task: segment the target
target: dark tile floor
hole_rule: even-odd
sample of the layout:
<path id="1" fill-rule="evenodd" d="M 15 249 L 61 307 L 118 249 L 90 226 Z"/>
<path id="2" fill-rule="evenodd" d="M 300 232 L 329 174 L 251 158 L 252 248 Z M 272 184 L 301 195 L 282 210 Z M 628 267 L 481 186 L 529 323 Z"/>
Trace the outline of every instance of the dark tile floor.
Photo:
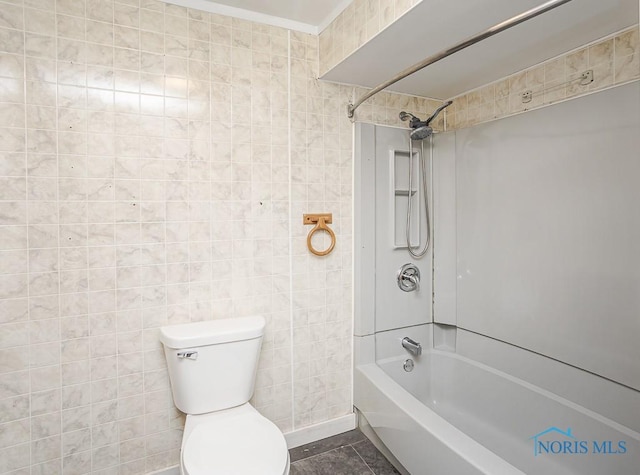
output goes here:
<path id="1" fill-rule="evenodd" d="M 336 475 L 394 475 L 399 473 L 391 464 L 359 430 L 355 429 L 351 431 L 321 440 L 299 447 L 290 450 L 291 466 L 290 475 L 323 475 L 327 474 Z"/>

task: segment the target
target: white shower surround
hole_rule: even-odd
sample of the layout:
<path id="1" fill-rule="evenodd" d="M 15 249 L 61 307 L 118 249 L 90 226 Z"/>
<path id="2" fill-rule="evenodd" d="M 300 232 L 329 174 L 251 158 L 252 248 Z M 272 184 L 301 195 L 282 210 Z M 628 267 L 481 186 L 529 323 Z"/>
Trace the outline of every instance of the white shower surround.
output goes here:
<path id="1" fill-rule="evenodd" d="M 538 473 L 623 474 L 634 473 L 640 442 L 640 397 L 631 363 L 618 368 L 614 362 L 634 357 L 634 345 L 612 346 L 610 337 L 598 340 L 608 354 L 599 367 L 590 356 L 556 347 L 538 349 L 548 340 L 536 332 L 510 331 L 490 326 L 496 314 L 471 313 L 469 302 L 460 305 L 461 264 L 459 246 L 466 243 L 467 260 L 472 242 L 468 236 L 460 237 L 459 199 L 455 186 L 466 186 L 461 193 L 470 193 L 469 171 L 479 168 L 468 156 L 464 175 L 452 165 L 461 146 L 453 133 L 438 135 L 434 152 L 434 192 L 435 236 L 433 322 L 429 316 L 423 325 L 390 324 L 397 320 L 396 312 L 382 312 L 366 298 L 369 278 L 363 275 L 356 282 L 356 362 L 354 378 L 354 403 L 379 438 L 410 473 L 503 474 Z M 580 134 L 595 133 L 587 111 L 597 110 L 609 138 L 601 138 L 609 145 L 618 144 L 604 157 L 612 159 L 636 149 L 637 134 L 617 135 L 613 125 L 637 131 L 640 82 L 635 82 L 532 113 L 459 132 L 466 147 L 489 147 L 489 153 L 479 155 L 491 165 L 498 151 L 495 135 L 513 137 L 538 124 L 532 135 L 574 135 L 573 143 L 580 143 Z M 573 428 L 577 438 L 626 440 L 628 452 L 613 459 L 591 454 L 587 462 L 566 455 L 559 465 L 537 471 L 532 463 L 533 442 L 529 438 L 552 426 Z M 356 207 L 371 200 L 371 184 L 366 183 L 365 158 L 374 155 L 365 141 L 363 150 L 356 154 Z M 356 269 L 374 238 L 363 236 L 372 225 L 366 222 L 366 210 L 361 221 L 356 220 Z M 401 348 L 401 340 L 406 336 L 420 342 L 427 351 L 420 357 L 414 357 Z M 598 163 L 603 167 L 619 165 L 628 176 L 637 176 L 637 162 L 622 156 L 621 161 Z M 634 323 L 623 320 L 628 311 L 612 312 L 610 324 L 625 328 Z M 580 183 L 588 183 L 597 167 L 596 155 L 583 161 L 588 170 Z M 558 157 L 567 161 L 569 170 L 575 170 L 570 145 L 565 145 Z M 635 192 L 625 178 L 614 192 L 631 198 Z M 401 370 L 404 359 L 410 357 L 417 362 L 412 374 Z M 573 332 L 575 339 L 594 336 L 598 326 L 592 325 L 583 333 Z M 556 325 L 576 328 L 575 317 L 564 320 L 556 314 Z M 356 139 L 372 134 L 367 125 L 356 126 Z M 617 309 L 633 308 L 634 301 L 614 302 Z M 584 141 L 579 150 L 590 147 L 601 151 L 601 144 Z M 569 132 L 563 132 L 558 125 L 571 119 Z M 377 263 L 364 260 L 365 267 L 376 269 Z M 629 328 L 621 338 L 628 338 L 634 328 Z M 464 219 L 474 217 L 467 207 Z M 508 144 L 511 155 L 516 158 L 514 149 Z M 522 333 L 527 338 L 512 341 Z M 442 401 L 450 410 L 440 410 Z M 452 353 L 432 350 L 432 346 Z M 598 300 L 597 294 L 585 297 Z M 469 298 L 468 286 L 464 298 Z M 544 321 L 546 316 L 536 313 Z"/>

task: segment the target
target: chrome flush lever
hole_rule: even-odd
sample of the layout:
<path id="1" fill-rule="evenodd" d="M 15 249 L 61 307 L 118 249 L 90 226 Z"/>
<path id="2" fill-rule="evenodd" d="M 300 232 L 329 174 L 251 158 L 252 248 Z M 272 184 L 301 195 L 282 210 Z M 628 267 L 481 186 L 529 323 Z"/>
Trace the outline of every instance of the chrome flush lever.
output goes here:
<path id="1" fill-rule="evenodd" d="M 198 352 L 196 351 L 186 351 L 182 352 L 177 352 L 177 357 L 181 359 L 186 359 L 197 360 L 198 356 Z"/>
<path id="2" fill-rule="evenodd" d="M 421 344 L 415 341 L 408 337 L 406 337 L 402 339 L 402 346 L 411 353 L 417 356 L 421 355 L 422 351 L 422 349 Z"/>

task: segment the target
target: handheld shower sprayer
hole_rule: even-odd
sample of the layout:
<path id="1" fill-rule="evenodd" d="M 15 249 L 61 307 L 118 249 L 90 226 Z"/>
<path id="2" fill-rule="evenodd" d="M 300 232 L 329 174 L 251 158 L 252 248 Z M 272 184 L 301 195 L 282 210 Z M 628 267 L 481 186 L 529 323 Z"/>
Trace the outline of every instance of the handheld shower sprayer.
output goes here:
<path id="1" fill-rule="evenodd" d="M 405 121 L 410 120 L 408 119 L 415 120 L 419 120 L 417 117 L 410 113 L 409 112 L 401 111 L 399 114 L 399 116 L 400 120 Z"/>
<path id="2" fill-rule="evenodd" d="M 420 258 L 427 253 L 430 243 L 430 233 L 431 235 L 427 183 L 428 179 L 427 172 L 427 165 L 425 155 L 424 140 L 433 134 L 433 130 L 430 126 L 431 122 L 438 116 L 441 111 L 452 104 L 452 101 L 446 101 L 439 107 L 424 121 L 410 113 L 405 111 L 400 112 L 399 117 L 402 121 L 410 120 L 409 124 L 410 128 L 409 153 L 409 178 L 408 176 L 409 190 L 407 196 L 406 241 L 408 252 L 415 258 Z M 426 241 L 422 249 L 420 246 L 412 247 L 410 238 L 412 225 L 412 198 L 413 194 L 411 189 L 413 182 L 413 141 L 420 141 L 420 146 L 421 153 L 419 154 L 420 170 L 422 176 L 422 180 L 418 179 L 418 182 L 422 181 L 422 188 L 421 193 L 424 200 L 424 208 L 426 215 Z"/>

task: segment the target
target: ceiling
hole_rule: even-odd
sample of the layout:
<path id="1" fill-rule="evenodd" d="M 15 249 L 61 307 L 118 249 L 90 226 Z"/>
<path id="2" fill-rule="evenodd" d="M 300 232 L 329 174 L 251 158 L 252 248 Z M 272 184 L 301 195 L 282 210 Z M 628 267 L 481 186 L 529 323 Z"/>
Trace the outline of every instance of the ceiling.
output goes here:
<path id="1" fill-rule="evenodd" d="M 165 2 L 248 20 L 269 24 L 307 33 L 318 34 L 350 4 L 352 0 L 214 0 L 164 0 Z"/>

